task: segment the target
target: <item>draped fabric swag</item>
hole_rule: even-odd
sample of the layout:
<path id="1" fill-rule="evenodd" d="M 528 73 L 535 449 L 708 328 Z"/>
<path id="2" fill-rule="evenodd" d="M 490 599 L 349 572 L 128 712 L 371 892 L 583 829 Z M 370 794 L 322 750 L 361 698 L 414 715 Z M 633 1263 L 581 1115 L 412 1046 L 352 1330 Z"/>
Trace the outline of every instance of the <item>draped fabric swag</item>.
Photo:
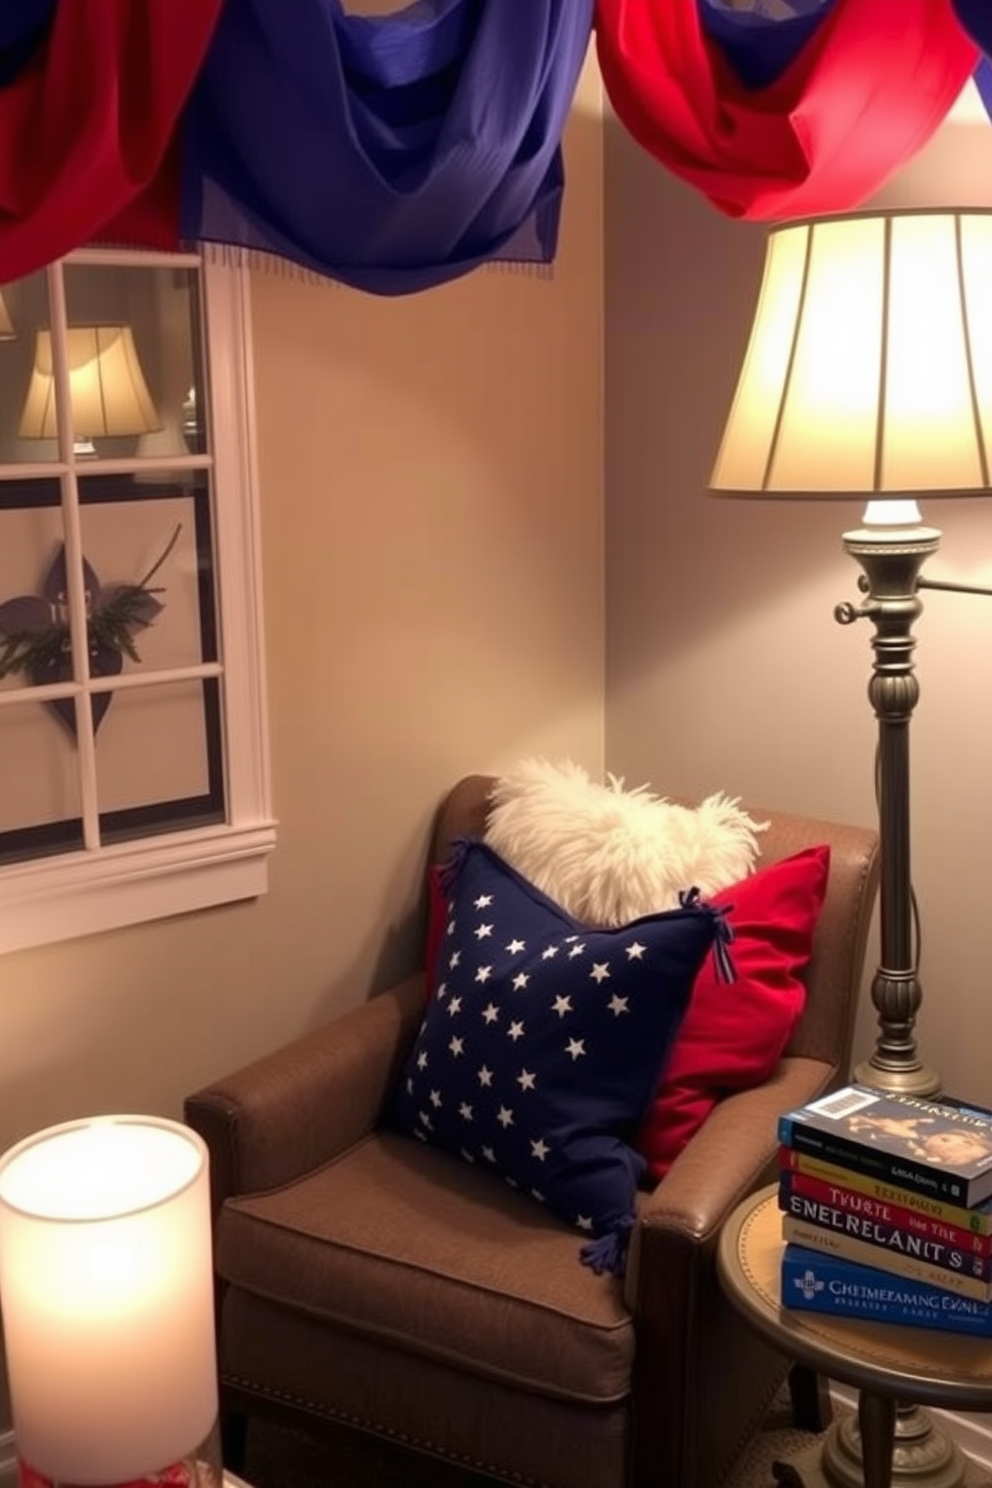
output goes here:
<path id="1" fill-rule="evenodd" d="M 229 0 L 188 111 L 184 140 L 183 237 L 266 250 L 364 289 L 384 293 L 420 290 L 454 277 L 495 256 L 547 262 L 554 256 L 564 178 L 560 140 L 590 38 L 593 0 L 421 0 L 399 12 L 374 18 L 347 14 L 339 0 L 315 4 L 294 0 L 291 24 L 286 0 Z"/>
<path id="2" fill-rule="evenodd" d="M 854 208 L 925 143 L 945 115 L 976 65 L 978 51 L 946 0 L 841 0 L 800 18 L 809 29 L 792 59 L 783 48 L 784 69 L 761 88 L 749 88 L 729 63 L 725 51 L 706 37 L 697 0 L 597 0 L 597 49 L 605 86 L 619 118 L 643 147 L 730 216 L 773 220 Z M 783 21 L 755 27 L 751 16 L 750 57 Z"/>
<path id="3" fill-rule="evenodd" d="M 606 91 L 621 122 L 656 159 L 731 216 L 767 220 L 852 209 L 925 143 L 992 42 L 989 0 L 752 0 L 748 10 L 728 0 L 419 0 L 387 15 L 363 16 L 346 9 L 355 0 L 18 0 L 0 7 L 0 284 L 90 241 L 164 249 L 209 242 L 279 256 L 304 269 L 380 294 L 401 294 L 438 285 L 495 258 L 546 264 L 555 254 L 564 184 L 561 137 L 593 28 Z M 992 69 L 985 57 L 977 75 L 988 102 Z"/>

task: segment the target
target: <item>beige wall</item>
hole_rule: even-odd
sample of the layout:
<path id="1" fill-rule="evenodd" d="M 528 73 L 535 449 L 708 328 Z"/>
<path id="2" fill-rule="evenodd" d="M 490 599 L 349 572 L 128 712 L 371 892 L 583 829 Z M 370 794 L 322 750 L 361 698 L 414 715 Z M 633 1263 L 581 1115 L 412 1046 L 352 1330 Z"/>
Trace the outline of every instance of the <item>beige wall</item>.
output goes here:
<path id="1" fill-rule="evenodd" d="M 252 279 L 275 805 L 281 823 L 268 894 L 262 900 L 7 957 L 2 963 L 0 1147 L 40 1126 L 87 1111 L 129 1109 L 176 1115 L 187 1091 L 361 999 L 416 963 L 422 858 L 432 810 L 446 785 L 466 770 L 497 768 L 524 752 L 572 753 L 595 769 L 602 763 L 604 614 L 601 494 L 601 129 L 598 85 L 590 73 L 575 110 L 566 141 L 569 181 L 559 258 L 552 278 L 489 270 L 423 296 L 391 302 L 266 272 Z"/>
<path id="2" fill-rule="evenodd" d="M 763 229 L 725 220 L 699 196 L 658 168 L 610 118 L 606 126 L 606 264 L 607 764 L 635 783 L 647 778 L 665 791 L 727 790 L 755 802 L 871 823 L 874 723 L 864 690 L 870 667 L 870 627 L 841 628 L 831 618 L 836 601 L 858 598 L 856 566 L 840 550 L 840 533 L 861 519 L 858 505 L 740 502 L 709 497 L 705 490 L 745 343 L 763 259 Z M 992 868 L 992 600 L 930 594 L 918 630 L 917 662 L 922 694 L 912 730 L 914 874 L 923 923 L 921 1047 L 952 1090 L 992 1101 L 988 1061 L 992 1014 L 988 990 L 987 892 Z M 946 535 L 929 573 L 992 585 L 992 502 L 952 502 L 924 509 Z M 869 1053 L 876 1022 L 866 996 L 858 1036 L 859 1053 Z M 942 150 L 938 178 L 947 181 L 947 149 Z M 992 169 L 982 169 L 986 193 L 992 188 Z"/>

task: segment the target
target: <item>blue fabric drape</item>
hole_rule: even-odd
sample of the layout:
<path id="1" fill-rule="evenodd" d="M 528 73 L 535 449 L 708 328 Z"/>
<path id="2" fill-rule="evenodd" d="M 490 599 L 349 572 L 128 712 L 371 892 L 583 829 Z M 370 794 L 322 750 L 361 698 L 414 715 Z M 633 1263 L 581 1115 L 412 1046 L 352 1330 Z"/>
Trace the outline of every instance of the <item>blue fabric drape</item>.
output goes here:
<path id="1" fill-rule="evenodd" d="M 17 78 L 48 34 L 56 7 L 56 0 L 8 0 L 7 5 L 0 5 L 0 86 L 4 86 Z"/>
<path id="2" fill-rule="evenodd" d="M 742 10 L 729 5 L 727 0 L 698 0 L 700 19 L 705 34 L 719 46 L 744 86 L 755 90 L 771 86 L 801 53 L 837 0 L 791 0 L 770 9 Z"/>
<path id="3" fill-rule="evenodd" d="M 593 0 L 420 0 L 399 12 L 377 17 L 349 15 L 337 0 L 227 0 L 187 111 L 183 142 L 182 238 L 267 251 L 365 290 L 388 295 L 418 291 L 450 280 L 495 257 L 547 262 L 554 255 L 564 180 L 560 140 L 591 33 Z"/>

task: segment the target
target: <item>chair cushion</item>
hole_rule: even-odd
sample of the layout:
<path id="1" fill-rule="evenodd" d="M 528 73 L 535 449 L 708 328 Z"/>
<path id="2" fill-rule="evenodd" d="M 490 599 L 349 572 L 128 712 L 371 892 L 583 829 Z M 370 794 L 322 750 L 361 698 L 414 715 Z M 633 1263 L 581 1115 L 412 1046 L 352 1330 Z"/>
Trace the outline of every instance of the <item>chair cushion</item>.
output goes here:
<path id="1" fill-rule="evenodd" d="M 590 1264 L 622 1268 L 624 1241 L 634 1214 L 634 1198 L 643 1163 L 626 1141 L 643 1112 L 685 1010 L 693 981 L 719 924 L 712 910 L 697 904 L 640 919 L 617 930 L 588 930 L 513 870 L 482 842 L 463 843 L 447 881 L 449 916 L 442 954 L 443 978 L 429 1004 L 392 1102 L 391 1119 L 422 1141 L 434 1143 L 520 1188 L 570 1223 L 604 1240 L 584 1253 Z"/>
<path id="2" fill-rule="evenodd" d="M 449 1155 L 396 1134 L 380 1133 L 353 1147 L 335 1162 L 277 1191 L 228 1200 L 219 1216 L 217 1246 L 218 1273 L 233 1285 L 345 1328 L 483 1377 L 517 1383 L 526 1390 L 572 1401 L 606 1404 L 627 1398 L 634 1351 L 633 1328 L 618 1281 L 575 1264 L 579 1239 L 539 1207 Z"/>

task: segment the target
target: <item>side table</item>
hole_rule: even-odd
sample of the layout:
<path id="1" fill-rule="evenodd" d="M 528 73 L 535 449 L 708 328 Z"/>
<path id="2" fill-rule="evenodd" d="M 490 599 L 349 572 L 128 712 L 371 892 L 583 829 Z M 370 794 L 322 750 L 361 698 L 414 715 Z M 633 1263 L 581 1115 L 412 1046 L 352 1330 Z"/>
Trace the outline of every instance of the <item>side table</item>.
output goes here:
<path id="1" fill-rule="evenodd" d="M 773 1464 L 776 1480 L 787 1488 L 884 1488 L 911 1483 L 917 1488 L 992 1488 L 992 1481 L 931 1423 L 928 1416 L 905 1402 L 959 1410 L 992 1411 L 992 1340 L 782 1308 L 779 1273 L 783 1248 L 777 1190 L 773 1184 L 744 1201 L 731 1213 L 720 1235 L 717 1258 L 718 1277 L 730 1301 L 764 1338 L 788 1357 L 859 1391 L 858 1410 L 836 1421 L 819 1444 L 786 1463 Z"/>

